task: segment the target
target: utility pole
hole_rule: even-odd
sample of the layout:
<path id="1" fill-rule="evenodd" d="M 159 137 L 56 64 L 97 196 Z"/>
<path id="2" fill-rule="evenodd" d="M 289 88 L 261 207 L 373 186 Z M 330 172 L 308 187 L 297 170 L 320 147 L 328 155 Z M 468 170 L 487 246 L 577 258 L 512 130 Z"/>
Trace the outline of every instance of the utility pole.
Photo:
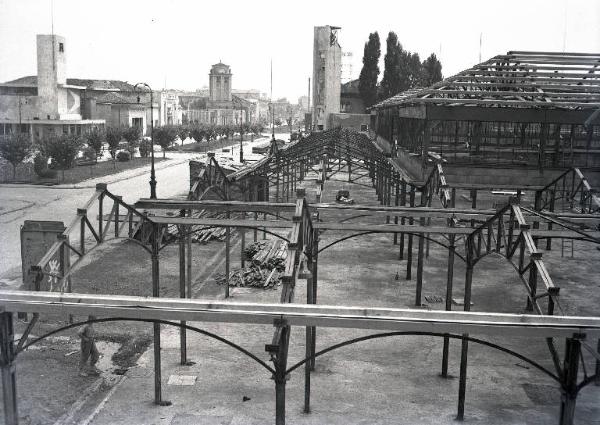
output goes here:
<path id="1" fill-rule="evenodd" d="M 275 106 L 273 102 L 273 74 L 272 59 L 271 62 L 271 75 L 270 80 L 271 100 L 271 105 L 272 125 L 272 138 L 273 142 L 275 140 L 274 125 L 274 120 Z"/>
<path id="2" fill-rule="evenodd" d="M 243 163 L 244 162 L 243 155 L 243 126 L 242 113 L 243 111 L 241 103 L 240 104 L 240 152 L 239 157 L 240 163 Z"/>
<path id="3" fill-rule="evenodd" d="M 312 130 L 312 122 L 311 103 L 311 79 L 309 76 L 308 81 L 308 114 L 310 114 L 311 120 L 310 127 Z M 305 127 L 306 129 L 306 124 Z"/>

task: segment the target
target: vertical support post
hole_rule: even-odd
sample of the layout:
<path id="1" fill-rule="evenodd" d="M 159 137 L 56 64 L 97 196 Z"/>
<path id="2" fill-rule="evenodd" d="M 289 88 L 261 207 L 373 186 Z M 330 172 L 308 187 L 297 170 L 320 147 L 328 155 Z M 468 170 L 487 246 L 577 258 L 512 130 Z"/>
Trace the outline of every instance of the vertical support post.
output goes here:
<path id="1" fill-rule="evenodd" d="M 187 257 L 186 266 L 186 298 L 192 298 L 192 239 L 191 234 L 192 230 L 192 226 L 188 225 L 186 228 L 186 243 L 187 247 L 186 252 Z M 191 209 L 188 214 L 191 218 Z"/>
<path id="2" fill-rule="evenodd" d="M 447 283 L 445 305 L 445 311 L 451 311 L 452 309 L 453 277 L 455 247 L 455 234 L 449 234 L 449 247 L 448 254 L 447 277 Z M 444 336 L 442 358 L 442 370 L 441 375 L 444 379 L 448 377 L 448 371 L 449 349 L 450 338 L 448 336 Z M 449 226 L 453 227 L 453 221 Z"/>
<path id="3" fill-rule="evenodd" d="M 100 240 L 99 242 L 102 243 L 103 241 L 103 205 L 104 193 L 101 193 L 98 199 L 98 230 L 98 236 Z"/>
<path id="4" fill-rule="evenodd" d="M 477 207 L 477 189 L 471 189 L 470 193 L 471 199 L 471 207 L 472 209 L 476 209 Z M 475 227 L 475 220 L 471 220 L 471 227 Z"/>
<path id="5" fill-rule="evenodd" d="M 230 255 L 231 235 L 230 228 L 228 225 L 226 228 L 226 245 L 225 249 L 226 253 L 225 270 L 226 275 L 225 278 L 225 298 L 229 298 L 230 294 L 229 290 L 230 290 L 229 286 L 230 264 Z M 228 210 L 226 214 L 227 219 L 231 218 L 230 217 L 230 213 Z"/>
<path id="6" fill-rule="evenodd" d="M 184 233 L 185 226 L 181 224 L 178 228 L 179 236 L 178 240 L 179 252 L 179 282 L 180 298 L 186 298 L 186 237 Z M 187 323 L 184 321 L 180 321 L 182 327 L 179 328 L 180 336 L 180 365 L 186 365 L 187 361 L 187 330 L 183 326 Z M 181 215 L 185 216 L 185 212 Z"/>
<path id="7" fill-rule="evenodd" d="M 419 233 L 418 247 L 417 270 L 416 292 L 415 297 L 415 306 L 420 307 L 422 304 L 422 297 L 423 275 L 424 251 L 424 233 Z M 421 219 L 421 225 L 423 225 L 423 219 Z"/>
<path id="8" fill-rule="evenodd" d="M 285 425 L 285 401 L 286 375 L 288 351 L 290 331 L 290 326 L 284 322 L 276 325 L 280 328 L 275 332 L 279 331 L 279 336 L 276 342 L 278 345 L 267 345 L 265 349 L 271 353 L 271 357 L 274 363 L 275 372 L 273 377 L 275 382 L 275 397 L 276 401 L 275 412 L 275 425 Z"/>
<path id="9" fill-rule="evenodd" d="M 318 292 L 318 246 L 319 234 L 318 230 L 314 230 L 313 237 L 313 257 L 311 275 L 312 273 L 312 304 L 317 304 L 318 300 L 317 298 Z M 315 370 L 315 360 L 314 356 L 316 352 L 316 325 L 311 328 L 311 356 L 313 356 L 310 362 L 310 370 L 313 371 Z"/>
<path id="10" fill-rule="evenodd" d="M 399 206 L 400 196 L 400 192 L 399 175 L 395 175 L 394 182 L 395 187 L 394 200 L 394 206 Z M 394 233 L 394 238 L 393 242 L 395 246 L 398 242 L 398 233 Z M 394 224 L 398 225 L 398 217 L 396 214 L 394 217 Z"/>
<path id="11" fill-rule="evenodd" d="M 85 233 L 86 225 L 85 218 L 87 214 L 87 210 L 85 209 L 81 209 L 77 208 L 77 214 L 80 218 L 80 241 L 79 246 L 81 254 L 84 255 L 85 253 Z"/>
<path id="12" fill-rule="evenodd" d="M 264 201 L 267 202 L 270 200 L 269 191 L 269 181 L 267 177 L 265 175 L 265 181 L 263 181 Z M 264 228 L 262 235 L 262 239 L 266 241 L 266 228 Z M 266 212 L 264 216 L 265 221 L 267 218 Z"/>
<path id="13" fill-rule="evenodd" d="M 16 385 L 16 368 L 15 361 L 16 355 L 14 341 L 13 314 L 8 312 L 2 312 L 0 315 L 0 354 L 0 367 L 2 383 L 4 415 L 6 425 L 18 425 L 18 420 L 17 396 Z"/>
<path id="14" fill-rule="evenodd" d="M 415 296 L 415 306 L 420 307 L 422 304 L 422 295 L 423 277 L 424 255 L 424 244 L 425 240 L 423 232 L 419 233 L 418 246 L 417 271 L 416 293 Z M 421 206 L 425 206 L 427 203 L 427 199 L 428 197 L 425 191 L 430 189 L 425 188 L 421 192 L 421 200 L 420 202 Z M 425 225 L 425 218 L 421 217 L 419 221 L 420 225 L 423 226 Z"/>
<path id="15" fill-rule="evenodd" d="M 122 201 L 122 196 L 118 196 L 115 198 L 117 198 L 114 202 L 115 213 L 114 218 L 114 234 L 115 238 L 119 238 L 119 210 L 120 202 L 118 201 Z"/>
<path id="16" fill-rule="evenodd" d="M 551 189 L 551 194 L 550 207 L 549 205 L 550 212 L 554 212 L 555 210 L 555 205 L 556 191 L 555 189 Z M 552 243 L 552 239 L 547 237 L 546 242 L 546 250 L 551 250 Z M 548 230 L 552 230 L 553 226 L 553 222 L 548 222 Z"/>
<path id="17" fill-rule="evenodd" d="M 429 120 L 425 120 L 423 132 L 422 161 L 422 168 L 424 171 L 427 167 L 428 155 L 429 144 L 430 146 L 431 132 L 430 124 Z"/>
<path id="18" fill-rule="evenodd" d="M 413 235 L 411 234 L 408 235 L 407 258 L 407 270 L 406 279 L 410 281 L 412 274 L 412 257 Z M 414 186 L 411 186 L 410 191 L 410 198 L 409 202 L 411 207 L 414 207 L 415 195 L 415 190 Z M 409 223 L 411 226 L 414 222 L 412 215 L 409 219 Z"/>
<path id="19" fill-rule="evenodd" d="M 534 210 L 536 211 L 540 211 L 541 209 L 541 201 L 542 193 L 541 191 L 537 191 L 535 192 L 534 205 Z M 532 228 L 535 229 L 539 229 L 539 222 L 540 221 L 536 220 L 531 224 L 533 224 Z M 538 246 L 538 238 L 533 236 L 533 240 L 537 249 Z"/>
<path id="20" fill-rule="evenodd" d="M 533 311 L 533 303 L 532 298 L 535 298 L 537 290 L 537 269 L 535 265 L 534 259 L 540 257 L 541 259 L 540 253 L 536 253 L 532 255 L 529 266 L 529 277 L 528 282 L 531 294 L 531 298 L 527 297 L 526 310 L 529 311 Z"/>
<path id="21" fill-rule="evenodd" d="M 310 376 L 312 360 L 310 360 L 305 362 L 304 366 L 305 380 L 304 407 L 304 413 L 310 413 L 310 402 L 311 380 L 311 376 Z M 305 358 L 308 358 L 313 355 L 312 338 L 312 326 L 306 326 L 305 331 Z M 314 304 L 313 283 L 312 273 L 311 275 L 307 280 L 307 304 Z M 311 260 L 308 260 L 308 269 L 312 271 L 313 267 Z"/>
<path id="22" fill-rule="evenodd" d="M 461 359 L 459 377 L 459 388 L 458 405 L 457 420 L 463 421 L 464 417 L 466 387 L 468 352 L 468 340 L 462 338 L 461 349 Z M 473 272 L 473 241 L 471 237 L 468 237 L 467 242 L 467 263 L 465 283 L 464 300 L 464 311 L 470 311 L 471 297 L 471 291 Z M 467 337 L 469 334 L 463 334 L 463 337 Z"/>
<path id="23" fill-rule="evenodd" d="M 240 227 L 239 226 L 238 230 L 241 234 L 241 238 L 240 259 L 240 265 L 243 270 L 245 267 L 245 255 L 246 233 L 246 228 Z M 247 203 L 249 201 L 249 197 L 250 193 L 247 189 L 244 193 L 244 199 Z M 247 218 L 246 212 L 242 212 L 243 216 L 243 219 L 246 220 Z"/>
<path id="24" fill-rule="evenodd" d="M 280 171 L 278 167 L 276 175 L 276 185 L 275 202 L 279 202 L 279 189 L 280 175 Z"/>
<path id="25" fill-rule="evenodd" d="M 254 227 L 253 234 L 253 241 L 256 242 L 257 242 L 258 227 Z M 258 219 L 258 213 L 256 212 L 254 212 L 254 220 L 257 221 Z"/>
<path id="26" fill-rule="evenodd" d="M 348 153 L 346 161 L 348 168 L 348 182 L 352 182 L 351 175 L 352 171 L 352 167 L 351 160 L 349 155 Z"/>
<path id="27" fill-rule="evenodd" d="M 406 206 L 406 182 L 407 181 L 403 180 L 401 182 L 401 186 L 400 205 L 402 206 Z M 403 260 L 404 258 L 404 246 L 405 236 L 403 231 L 400 235 L 399 259 L 399 260 Z M 405 220 L 404 215 L 401 219 L 401 225 L 405 225 Z"/>
<path id="28" fill-rule="evenodd" d="M 153 324 L 153 335 L 154 341 L 153 345 L 154 357 L 154 395 L 155 393 L 154 403 L 161 406 L 170 405 L 170 403 L 162 400 L 161 352 L 161 327 L 159 323 L 155 322 Z M 160 297 L 159 264 L 159 228 L 157 224 L 152 224 L 152 251 L 151 255 L 152 269 L 152 297 Z"/>
<path id="29" fill-rule="evenodd" d="M 567 338 L 566 341 L 564 362 L 563 371 L 563 379 L 561 393 L 560 418 L 559 425 L 574 425 L 574 419 L 577 394 L 577 379 L 580 355 L 581 355 L 581 346 L 580 335 L 575 334 L 572 338 Z"/>
<path id="30" fill-rule="evenodd" d="M 594 383 L 596 387 L 597 386 L 600 386 L 600 360 L 596 360 L 595 365 L 595 374 L 596 378 Z M 598 339 L 597 346 L 597 350 L 596 350 L 600 355 L 600 339 Z"/>

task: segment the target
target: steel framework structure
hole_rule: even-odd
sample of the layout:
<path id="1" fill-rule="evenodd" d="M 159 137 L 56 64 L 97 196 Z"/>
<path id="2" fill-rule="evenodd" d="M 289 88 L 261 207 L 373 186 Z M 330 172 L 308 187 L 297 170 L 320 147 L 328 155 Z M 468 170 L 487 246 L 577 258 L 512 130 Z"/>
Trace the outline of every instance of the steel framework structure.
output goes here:
<path id="1" fill-rule="evenodd" d="M 285 424 L 285 384 L 288 373 L 303 365 L 305 369 L 305 411 L 310 412 L 310 377 L 317 357 L 339 347 L 367 339 L 409 334 L 442 336 L 442 376 L 447 376 L 450 339 L 462 340 L 457 418 L 464 418 L 469 342 L 480 343 L 521 358 L 556 380 L 562 393 L 560 424 L 572 425 L 577 392 L 586 385 L 600 381 L 600 355 L 590 345 L 598 334 L 597 318 L 566 318 L 561 310 L 559 286 L 551 279 L 538 248 L 539 241 L 560 238 L 600 244 L 600 216 L 588 209 L 577 212 L 553 212 L 546 201 L 559 180 L 538 191 L 535 206 L 522 205 L 518 196 L 497 210 L 455 209 L 456 190 L 447 183 L 441 163 L 437 163 L 426 182 L 410 181 L 363 135 L 338 130 L 315 135 L 278 151 L 275 145 L 266 159 L 228 176 L 211 156 L 208 166 L 193 174 L 188 200 L 143 199 L 130 206 L 100 183 L 94 195 L 34 269 L 40 294 L 0 294 L 2 355 L 1 362 L 7 424 L 17 423 L 14 363 L 17 353 L 38 340 L 28 340 L 39 313 L 59 310 L 71 314 L 97 314 L 101 321 L 131 319 L 154 322 L 155 402 L 162 405 L 160 324 L 180 326 L 181 332 L 181 364 L 187 364 L 186 330 L 195 331 L 229 344 L 260 363 L 274 376 L 276 395 L 276 424 Z M 164 237 L 168 225 L 178 227 L 180 298 L 191 298 L 191 233 L 205 227 L 226 227 L 226 268 L 230 263 L 231 229 L 245 229 L 266 232 L 288 241 L 288 252 L 278 306 L 223 303 L 213 309 L 195 300 L 144 300 L 107 296 L 67 295 L 75 289 L 70 279 L 87 253 L 115 237 L 133 240 L 151 255 L 153 297 L 160 297 L 160 252 L 168 243 Z M 417 256 L 415 305 L 420 306 L 423 286 L 423 268 L 429 242 L 443 246 L 448 254 L 446 281 L 446 312 L 411 312 L 345 307 L 317 307 L 319 254 L 339 242 L 368 233 L 388 233 L 399 246 L 399 258 L 407 260 L 406 279 L 412 279 L 413 257 Z M 524 286 L 524 299 L 529 310 L 543 317 L 469 312 L 473 272 L 479 260 L 489 254 L 501 255 L 511 263 Z M 317 172 L 317 198 L 319 202 L 329 177 L 344 170 L 350 180 L 369 176 L 378 195 L 381 206 L 308 203 L 305 189 L 296 187 L 311 169 Z M 187 324 L 191 320 L 274 324 L 273 339 L 265 346 L 273 363 L 273 368 L 253 354 L 223 338 Z M 526 327 L 532 335 L 546 338 L 554 370 L 545 369 L 539 362 L 490 342 L 472 337 L 470 333 L 492 334 L 496 332 L 520 334 Z M 343 326 L 388 331 L 343 342 L 316 352 L 317 326 Z M 293 325 L 306 328 L 306 356 L 299 364 L 287 366 L 290 333 Z M 451 312 L 456 257 L 466 264 L 464 313 Z M 11 312 L 32 312 L 33 317 L 18 343 L 14 341 Z M 326 211 L 342 211 L 351 218 L 371 217 L 371 224 L 326 220 Z M 595 368 L 583 367 L 584 379 L 578 378 L 582 346 L 596 358 L 595 374 L 586 374 Z M 295 304 L 294 291 L 306 279 L 306 307 Z M 331 230 L 341 236 L 326 246 L 319 246 L 320 235 Z M 194 214 L 201 210 L 224 212 L 226 219 L 204 218 Z M 562 360 L 554 343 L 553 337 L 567 338 L 567 348 Z M 397 326 L 382 317 L 420 317 Z M 462 322 L 454 328 L 446 326 L 448 320 L 459 317 Z M 561 334 L 547 331 L 555 325 L 569 329 Z M 95 205 L 98 217 L 91 220 L 88 211 Z M 466 324 L 485 317 L 479 328 Z M 105 201 L 113 202 L 109 215 L 105 214 Z M 369 321 L 354 320 L 358 311 Z M 299 311 L 309 312 L 301 319 L 294 315 Z M 418 240 L 417 251 L 412 250 L 415 236 Z M 268 202 L 274 191 L 277 202 Z M 431 205 L 438 198 L 441 207 Z M 153 216 L 142 209 L 154 210 Z M 230 285 L 224 285 L 227 297 Z M 173 308 L 157 315 L 165 307 Z"/>
<path id="2" fill-rule="evenodd" d="M 408 90 L 381 102 L 373 107 L 377 118 L 374 126 L 380 136 L 391 142 L 397 139 L 400 147 L 408 152 L 420 155 L 432 150 L 452 163 L 466 164 L 528 165 L 542 169 L 550 167 L 600 167 L 600 116 L 593 112 L 600 108 L 600 54 L 533 52 L 512 51 L 504 55 L 499 55 L 426 88 Z M 424 164 L 428 155 L 421 155 Z"/>

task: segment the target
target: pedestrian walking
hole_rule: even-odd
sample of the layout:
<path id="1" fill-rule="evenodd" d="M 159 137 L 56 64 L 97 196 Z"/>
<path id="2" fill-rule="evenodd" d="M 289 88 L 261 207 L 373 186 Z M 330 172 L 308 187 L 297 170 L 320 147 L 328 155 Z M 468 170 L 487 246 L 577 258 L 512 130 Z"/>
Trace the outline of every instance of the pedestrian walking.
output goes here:
<path id="1" fill-rule="evenodd" d="M 80 376 L 100 375 L 100 370 L 95 366 L 99 359 L 100 355 L 95 343 L 96 333 L 92 323 L 89 323 L 79 330 L 78 334 L 81 339 L 81 354 L 79 368 Z M 96 320 L 95 316 L 89 316 L 89 320 Z"/>

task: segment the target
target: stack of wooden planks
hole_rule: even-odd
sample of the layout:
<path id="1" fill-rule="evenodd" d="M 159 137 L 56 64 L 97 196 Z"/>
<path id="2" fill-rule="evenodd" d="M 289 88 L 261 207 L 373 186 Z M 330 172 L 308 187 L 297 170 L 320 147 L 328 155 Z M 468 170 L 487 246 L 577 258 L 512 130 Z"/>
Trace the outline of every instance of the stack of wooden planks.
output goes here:
<path id="1" fill-rule="evenodd" d="M 249 267 L 242 269 L 237 269 L 230 272 L 229 279 L 229 285 L 233 287 L 251 287 L 267 289 L 273 289 L 281 284 L 281 276 L 285 267 L 285 260 L 287 256 L 287 244 L 278 238 L 273 240 L 261 241 L 250 244 L 244 251 L 246 258 L 250 263 Z M 226 283 L 226 278 L 224 274 L 219 274 L 216 278 L 216 283 L 222 285 Z"/>
<path id="2" fill-rule="evenodd" d="M 226 236 L 226 228 L 222 227 L 213 227 L 209 228 L 199 225 L 193 225 L 191 230 L 192 232 L 192 242 L 202 243 L 206 243 L 212 240 L 224 241 Z M 226 219 L 226 213 L 211 213 L 205 210 L 201 210 L 192 212 L 192 217 L 199 218 Z M 172 224 L 168 226 L 167 237 L 171 237 L 172 239 L 176 239 L 180 233 L 177 225 Z M 234 229 L 230 229 L 233 235 Z"/>

